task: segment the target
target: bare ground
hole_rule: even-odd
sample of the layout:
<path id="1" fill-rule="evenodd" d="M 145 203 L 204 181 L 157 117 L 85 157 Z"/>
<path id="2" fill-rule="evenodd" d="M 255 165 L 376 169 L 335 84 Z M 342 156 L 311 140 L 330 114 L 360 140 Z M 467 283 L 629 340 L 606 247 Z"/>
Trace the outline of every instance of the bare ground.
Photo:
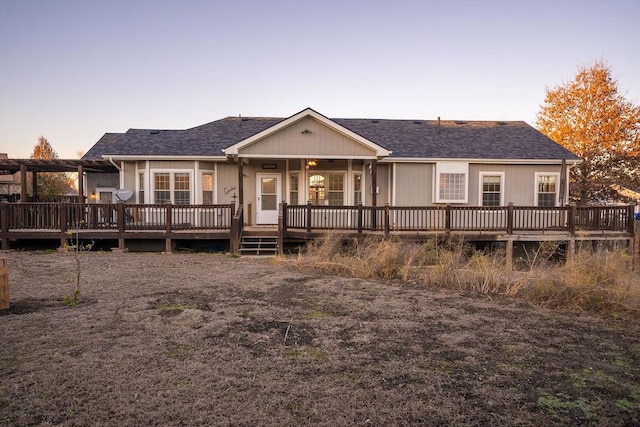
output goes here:
<path id="1" fill-rule="evenodd" d="M 0 423 L 4 425 L 348 425 L 402 425 L 425 424 L 490 425 L 638 425 L 640 421 L 640 322 L 636 319 L 609 319 L 538 309 L 518 300 L 495 299 L 429 289 L 417 284 L 341 278 L 291 270 L 266 259 L 234 258 L 216 254 L 151 254 L 96 252 L 83 254 L 80 305 L 70 309 L 61 303 L 62 296 L 71 294 L 76 273 L 72 253 L 9 252 L 11 308 L 0 313 Z"/>

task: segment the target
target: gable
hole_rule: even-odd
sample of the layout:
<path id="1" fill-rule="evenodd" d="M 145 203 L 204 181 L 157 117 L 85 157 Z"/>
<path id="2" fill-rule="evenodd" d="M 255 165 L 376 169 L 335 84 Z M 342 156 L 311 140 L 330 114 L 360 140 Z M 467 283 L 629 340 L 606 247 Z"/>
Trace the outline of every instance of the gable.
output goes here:
<path id="1" fill-rule="evenodd" d="M 280 122 L 273 126 L 230 147 L 225 150 L 225 154 L 243 157 L 257 157 L 268 158 L 285 157 L 349 158 L 366 158 L 371 159 L 389 156 L 389 151 L 333 121 L 310 109 L 306 109 Z"/>
<path id="2" fill-rule="evenodd" d="M 252 155 L 264 157 L 275 156 L 333 158 L 354 158 L 359 157 L 376 158 L 376 151 L 342 134 L 310 117 L 305 118 L 238 150 L 239 156 L 247 157 Z"/>

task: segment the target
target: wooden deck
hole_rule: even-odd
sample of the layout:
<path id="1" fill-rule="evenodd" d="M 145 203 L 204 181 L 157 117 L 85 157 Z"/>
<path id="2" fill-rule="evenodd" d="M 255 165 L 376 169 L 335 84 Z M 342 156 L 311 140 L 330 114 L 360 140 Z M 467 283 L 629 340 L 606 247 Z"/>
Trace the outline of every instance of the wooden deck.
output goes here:
<path id="1" fill-rule="evenodd" d="M 125 249 L 128 240 L 165 240 L 167 251 L 171 251 L 173 240 L 213 240 L 226 241 L 231 252 L 238 253 L 241 236 L 258 232 L 277 235 L 281 252 L 284 243 L 309 240 L 329 231 L 341 233 L 348 236 L 378 235 L 384 238 L 393 235 L 408 239 L 423 240 L 436 237 L 460 236 L 470 240 L 493 241 L 535 241 L 626 240 L 631 243 L 634 238 L 634 218 L 633 206 L 592 206 L 532 207 L 511 205 L 495 207 L 441 206 L 414 207 L 380 206 L 326 206 L 281 204 L 277 227 L 244 227 L 242 208 L 234 211 L 234 205 L 174 205 L 43 203 L 0 203 L 0 236 L 3 251 L 10 248 L 10 243 L 26 239 L 58 239 L 61 245 L 67 243 L 71 235 L 84 239 L 99 240 L 118 240 L 118 248 Z"/>

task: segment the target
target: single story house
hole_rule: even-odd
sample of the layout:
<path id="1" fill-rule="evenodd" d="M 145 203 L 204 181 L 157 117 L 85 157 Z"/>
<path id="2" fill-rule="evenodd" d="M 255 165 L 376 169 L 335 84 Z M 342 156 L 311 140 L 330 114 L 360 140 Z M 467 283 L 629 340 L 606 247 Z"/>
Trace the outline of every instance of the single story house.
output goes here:
<path id="1" fill-rule="evenodd" d="M 330 119 L 309 107 L 287 118 L 247 117 L 228 117 L 186 130 L 131 129 L 124 133 L 107 133 L 83 156 L 85 160 L 106 159 L 116 166 L 118 173 L 87 173 L 85 189 L 91 200 L 98 202 L 116 201 L 118 189 L 130 189 L 130 203 L 191 205 L 229 204 L 243 205 L 245 223 L 251 225 L 276 224 L 280 201 L 290 205 L 375 206 L 422 206 L 443 205 L 472 206 L 561 206 L 568 202 L 568 170 L 581 159 L 523 121 L 467 121 L 372 119 Z"/>

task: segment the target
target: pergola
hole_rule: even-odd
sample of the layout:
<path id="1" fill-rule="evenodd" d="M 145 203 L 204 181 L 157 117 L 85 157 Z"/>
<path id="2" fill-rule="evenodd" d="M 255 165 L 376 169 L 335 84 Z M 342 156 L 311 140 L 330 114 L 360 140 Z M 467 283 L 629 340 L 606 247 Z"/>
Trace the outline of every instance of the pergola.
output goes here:
<path id="1" fill-rule="evenodd" d="M 37 174 L 40 172 L 77 172 L 79 177 L 78 182 L 78 203 L 84 202 L 84 181 L 82 178 L 85 172 L 117 173 L 119 171 L 114 164 L 107 160 L 61 159 L 12 159 L 0 158 L 0 171 L 6 171 L 11 174 L 20 172 L 21 186 L 21 201 L 27 201 L 27 172 L 33 172 L 32 189 L 33 194 L 37 196 Z"/>

